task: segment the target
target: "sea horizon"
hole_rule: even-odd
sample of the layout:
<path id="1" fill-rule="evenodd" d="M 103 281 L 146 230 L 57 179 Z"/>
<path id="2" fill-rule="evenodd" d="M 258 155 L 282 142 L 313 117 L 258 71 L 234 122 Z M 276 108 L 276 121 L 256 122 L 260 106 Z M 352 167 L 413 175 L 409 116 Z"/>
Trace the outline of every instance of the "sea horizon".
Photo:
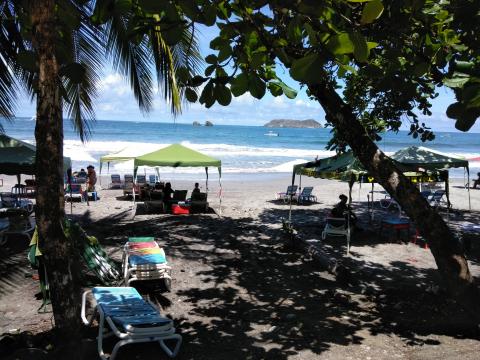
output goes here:
<path id="1" fill-rule="evenodd" d="M 64 155 L 71 158 L 73 169 L 77 170 L 90 164 L 99 169 L 100 165 L 99 160 L 101 156 L 127 148 L 132 149 L 139 155 L 153 151 L 173 143 L 178 143 L 216 158 L 222 160 L 222 173 L 291 173 L 295 164 L 335 155 L 334 151 L 325 150 L 325 146 L 330 138 L 330 128 L 274 128 L 252 125 L 233 125 L 193 126 L 192 123 L 115 120 L 97 120 L 92 127 L 92 134 L 87 142 L 82 143 L 72 127 L 70 122 L 67 118 L 64 122 Z M 376 144 L 389 155 L 398 150 L 410 146 L 424 146 L 454 156 L 460 156 L 468 159 L 480 157 L 480 147 L 478 143 L 478 134 L 440 131 L 435 132 L 436 140 L 424 143 L 408 135 L 408 131 L 401 130 L 397 133 L 390 132 L 380 135 L 384 138 Z M 13 123 L 2 122 L 6 135 L 34 144 L 34 121 L 26 117 L 17 117 Z M 131 162 L 112 163 L 108 171 L 123 174 L 133 172 L 133 166 Z M 164 173 L 189 174 L 198 173 L 198 169 L 186 168 L 166 168 L 159 171 Z M 452 169 L 450 176 L 454 178 L 464 177 L 464 169 Z M 472 175 L 480 170 L 480 161 L 469 162 Z M 267 136 L 268 131 L 276 132 L 280 136 Z"/>

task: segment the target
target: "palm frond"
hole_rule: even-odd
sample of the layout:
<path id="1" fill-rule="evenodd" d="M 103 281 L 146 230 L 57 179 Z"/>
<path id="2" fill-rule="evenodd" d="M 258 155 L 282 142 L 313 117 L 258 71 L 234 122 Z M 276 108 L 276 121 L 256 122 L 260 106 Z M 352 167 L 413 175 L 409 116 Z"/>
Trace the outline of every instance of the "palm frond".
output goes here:
<path id="1" fill-rule="evenodd" d="M 63 45 L 64 56 L 68 57 L 62 68 L 63 69 L 61 82 L 64 90 L 64 107 L 66 112 L 72 123 L 75 130 L 79 135 L 82 141 L 89 140 L 91 133 L 92 125 L 95 120 L 95 113 L 93 105 L 93 100 L 98 96 L 97 89 L 103 64 L 102 57 L 104 53 L 104 48 L 103 39 L 98 28 L 94 27 L 88 18 L 92 11 L 89 3 L 80 2 L 77 6 L 77 2 L 74 1 L 70 4 L 63 4 L 71 11 L 75 11 L 80 23 L 78 29 L 70 29 L 71 37 L 67 39 Z M 71 22 L 61 22 L 67 32 Z"/>
<path id="2" fill-rule="evenodd" d="M 170 47 L 166 43 L 162 36 L 160 29 L 160 26 L 154 26 L 151 31 L 149 39 L 156 71 L 157 82 L 164 95 L 165 100 L 170 103 L 172 112 L 175 116 L 181 112 L 181 96 L 176 77 L 174 56 Z"/>
<path id="3" fill-rule="evenodd" d="M 106 47 L 107 53 L 113 64 L 114 69 L 118 71 L 127 77 L 132 88 L 140 109 L 144 113 L 151 110 L 153 101 L 152 80 L 150 68 L 151 62 L 149 51 L 145 37 L 138 39 L 131 39 L 127 32 L 128 22 L 128 18 L 114 14 L 107 23 L 106 28 Z"/>

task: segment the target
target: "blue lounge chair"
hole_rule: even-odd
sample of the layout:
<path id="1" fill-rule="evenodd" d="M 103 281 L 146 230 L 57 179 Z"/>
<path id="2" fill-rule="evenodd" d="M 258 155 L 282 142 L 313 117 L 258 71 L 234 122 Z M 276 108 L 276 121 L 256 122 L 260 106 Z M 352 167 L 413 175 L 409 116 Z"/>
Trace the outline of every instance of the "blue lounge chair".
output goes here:
<path id="1" fill-rule="evenodd" d="M 171 285 L 171 268 L 168 264 L 163 249 L 158 246 L 153 237 L 131 237 L 124 247 L 123 256 L 123 266 L 124 282 L 127 287 L 132 281 L 155 280 L 160 280 L 164 283 L 166 290 L 170 291 Z"/>
<path id="2" fill-rule="evenodd" d="M 289 202 L 291 197 L 295 196 L 297 193 L 298 186 L 296 185 L 291 185 L 287 187 L 287 191 L 285 192 L 281 192 L 276 194 L 276 200 L 281 200 L 285 202 Z"/>
<path id="3" fill-rule="evenodd" d="M 296 195 L 296 199 L 299 205 L 300 204 L 307 203 L 316 202 L 317 200 L 316 196 L 312 194 L 313 190 L 313 187 L 305 187 L 301 190 L 303 191 L 297 196 Z"/>
<path id="4" fill-rule="evenodd" d="M 120 189 L 122 186 L 121 178 L 119 174 L 112 174 L 111 177 L 111 182 L 109 188 L 112 189 Z"/>
<path id="5" fill-rule="evenodd" d="M 149 177 L 149 185 L 154 186 L 156 182 L 156 175 L 152 174 L 150 174 Z"/>
<path id="6" fill-rule="evenodd" d="M 443 197 L 446 193 L 446 191 L 444 190 L 437 190 L 432 194 L 427 198 L 427 199 L 430 205 L 435 208 L 439 207 L 441 204 L 445 204 L 447 203 L 443 198 Z"/>
<path id="7" fill-rule="evenodd" d="M 99 313 L 99 328 L 97 340 L 98 355 L 104 360 L 109 359 L 114 360 L 120 347 L 128 344 L 150 342 L 158 342 L 167 355 L 172 358 L 177 355 L 182 341 L 181 335 L 175 333 L 172 319 L 161 316 L 157 308 L 152 304 L 144 300 L 135 288 L 129 287 L 95 287 L 91 290 L 84 292 L 82 299 L 81 318 L 85 325 L 90 325 Z M 115 345 L 110 356 L 105 354 L 103 348 L 103 338 L 115 334 L 120 340 Z M 86 314 L 87 297 L 92 294 L 95 302 L 93 313 L 88 320 Z M 173 349 L 164 344 L 167 339 L 175 343 Z M 106 328 L 110 329 L 110 333 L 105 333 Z"/>

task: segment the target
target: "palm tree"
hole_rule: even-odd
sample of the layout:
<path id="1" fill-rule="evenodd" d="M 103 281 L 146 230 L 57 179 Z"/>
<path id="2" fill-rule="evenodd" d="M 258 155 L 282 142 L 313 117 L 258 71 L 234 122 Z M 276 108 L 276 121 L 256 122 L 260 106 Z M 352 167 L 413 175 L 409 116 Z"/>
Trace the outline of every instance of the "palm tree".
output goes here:
<path id="1" fill-rule="evenodd" d="M 157 9 L 142 9 L 138 1 L 118 2 L 107 0 L 88 1 L 82 0 L 0 0 L 0 115 L 9 118 L 13 117 L 15 105 L 19 90 L 23 87 L 37 103 L 35 136 L 37 147 L 36 157 L 38 190 L 36 197 L 36 217 L 40 241 L 49 280 L 55 323 L 59 333 L 67 339 L 75 339 L 80 329 L 77 272 L 71 247 L 63 232 L 64 216 L 63 179 L 63 111 L 70 117 L 82 141 L 88 138 L 95 115 L 93 107 L 100 71 L 107 60 L 112 61 L 115 68 L 128 78 L 139 106 L 144 113 L 152 109 L 154 76 L 174 114 L 180 113 L 185 86 L 199 68 L 200 58 L 193 29 L 176 11 L 162 12 Z"/>

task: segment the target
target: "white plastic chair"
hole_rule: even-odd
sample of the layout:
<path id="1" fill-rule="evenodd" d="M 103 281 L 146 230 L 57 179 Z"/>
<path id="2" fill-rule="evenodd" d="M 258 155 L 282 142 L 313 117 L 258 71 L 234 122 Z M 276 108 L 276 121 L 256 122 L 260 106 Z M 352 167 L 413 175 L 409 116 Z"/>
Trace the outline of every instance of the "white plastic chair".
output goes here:
<path id="1" fill-rule="evenodd" d="M 351 234 L 351 230 L 347 221 L 347 219 L 343 218 L 331 217 L 327 217 L 325 227 L 322 233 L 322 240 L 325 240 L 329 236 L 345 236 L 347 243 L 347 254 L 349 253 L 349 249 Z"/>

